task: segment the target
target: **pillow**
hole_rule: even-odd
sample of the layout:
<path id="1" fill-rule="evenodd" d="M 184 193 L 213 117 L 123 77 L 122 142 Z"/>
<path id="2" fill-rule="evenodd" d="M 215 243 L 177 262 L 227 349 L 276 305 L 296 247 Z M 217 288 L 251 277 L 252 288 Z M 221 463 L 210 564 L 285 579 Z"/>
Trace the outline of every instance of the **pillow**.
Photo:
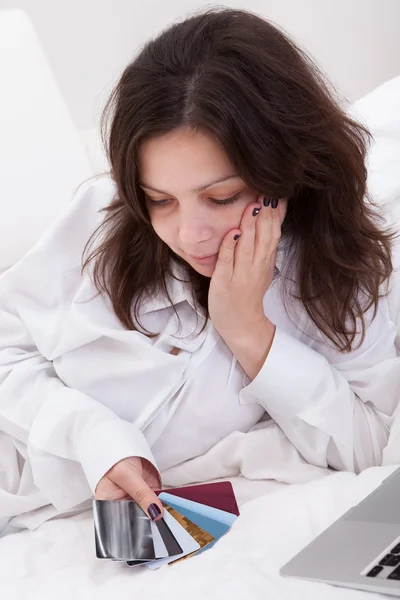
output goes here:
<path id="1" fill-rule="evenodd" d="M 399 208 L 400 178 L 400 75 L 386 82 L 354 104 L 352 112 L 360 120 L 365 123 L 373 135 L 374 139 L 368 162 L 368 182 L 370 192 L 380 205 L 388 207 L 397 213 Z"/>
<path id="2" fill-rule="evenodd" d="M 367 125 L 374 138 L 368 158 L 368 189 L 374 201 L 378 204 L 386 218 L 389 225 L 400 233 L 400 75 L 388 81 L 355 103 L 350 111 L 355 118 Z M 391 289 L 388 299 L 391 316 L 397 327 L 398 334 L 396 344 L 400 351 L 400 241 L 396 241 L 393 250 L 393 260 L 395 269 L 391 282 Z"/>
<path id="3" fill-rule="evenodd" d="M 23 256 L 71 200 L 79 184 L 93 174 L 81 140 L 48 65 L 31 22 L 22 10 L 0 11 L 0 67 L 1 79 L 0 114 L 0 271 L 6 269 Z"/>

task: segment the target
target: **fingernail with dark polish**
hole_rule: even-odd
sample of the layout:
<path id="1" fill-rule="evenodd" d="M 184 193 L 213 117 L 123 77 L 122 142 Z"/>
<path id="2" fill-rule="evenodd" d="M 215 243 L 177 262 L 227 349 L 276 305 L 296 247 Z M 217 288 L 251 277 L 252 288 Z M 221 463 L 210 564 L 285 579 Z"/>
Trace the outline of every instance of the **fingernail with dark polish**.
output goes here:
<path id="1" fill-rule="evenodd" d="M 237 241 L 240 237 L 240 234 L 236 234 L 233 239 L 235 240 L 233 241 Z"/>
<path id="2" fill-rule="evenodd" d="M 273 209 L 277 208 L 279 200 L 278 198 L 273 198 L 271 202 L 271 206 Z"/>
<path id="3" fill-rule="evenodd" d="M 260 211 L 260 208 L 254 208 L 253 212 L 252 213 L 252 214 L 254 217 L 257 216 Z"/>
<path id="4" fill-rule="evenodd" d="M 271 199 L 268 197 L 264 197 L 263 202 L 264 206 L 267 207 L 270 205 Z"/>
<path id="5" fill-rule="evenodd" d="M 153 503 L 148 508 L 148 513 L 152 521 L 153 520 L 154 521 L 161 513 L 161 511 L 157 504 Z"/>

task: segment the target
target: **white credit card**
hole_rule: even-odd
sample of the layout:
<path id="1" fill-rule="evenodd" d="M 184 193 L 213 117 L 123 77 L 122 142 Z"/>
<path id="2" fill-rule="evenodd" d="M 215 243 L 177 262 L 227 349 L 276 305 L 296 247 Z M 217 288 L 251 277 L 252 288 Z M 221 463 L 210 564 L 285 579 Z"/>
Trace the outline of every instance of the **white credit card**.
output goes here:
<path id="1" fill-rule="evenodd" d="M 166 509 L 163 518 L 174 536 L 184 552 L 171 557 L 157 559 L 146 563 L 146 567 L 152 570 L 158 569 L 162 566 L 185 556 L 200 549 L 200 545 L 178 522 Z"/>
<path id="2" fill-rule="evenodd" d="M 153 539 L 154 550 L 157 558 L 169 557 L 169 553 L 163 540 L 156 523 L 151 522 L 151 531 Z"/>

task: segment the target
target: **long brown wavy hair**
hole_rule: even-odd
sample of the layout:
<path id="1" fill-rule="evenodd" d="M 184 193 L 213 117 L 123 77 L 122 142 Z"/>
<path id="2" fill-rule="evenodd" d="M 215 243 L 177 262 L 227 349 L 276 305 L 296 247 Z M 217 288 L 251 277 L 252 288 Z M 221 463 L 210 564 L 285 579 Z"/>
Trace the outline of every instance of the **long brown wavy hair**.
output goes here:
<path id="1" fill-rule="evenodd" d="M 365 313 L 373 306 L 375 316 L 383 284 L 392 273 L 391 244 L 393 233 L 379 225 L 377 213 L 367 194 L 365 161 L 370 135 L 366 129 L 347 115 L 317 66 L 288 36 L 267 21 L 246 11 L 218 8 L 205 11 L 173 25 L 145 45 L 133 62 L 125 68 L 106 105 L 102 118 L 102 134 L 117 192 L 106 211 L 104 221 L 86 246 L 84 268 L 93 261 L 93 274 L 96 288 L 109 296 L 116 315 L 126 328 L 135 330 L 141 301 L 146 296 L 161 292 L 169 298 L 165 280 L 171 275 L 171 257 L 179 260 L 153 230 L 146 207 L 145 195 L 139 186 L 138 151 L 144 140 L 184 127 L 211 132 L 222 145 L 241 178 L 259 194 L 289 199 L 283 232 L 291 241 L 291 254 L 296 265 L 296 296 L 322 334 L 344 353 L 351 350 L 359 334 L 361 343 L 365 334 Z M 189 281 L 201 305 L 207 310 L 209 280 L 188 267 Z M 100 232 L 102 240 L 92 248 L 91 244 Z"/>

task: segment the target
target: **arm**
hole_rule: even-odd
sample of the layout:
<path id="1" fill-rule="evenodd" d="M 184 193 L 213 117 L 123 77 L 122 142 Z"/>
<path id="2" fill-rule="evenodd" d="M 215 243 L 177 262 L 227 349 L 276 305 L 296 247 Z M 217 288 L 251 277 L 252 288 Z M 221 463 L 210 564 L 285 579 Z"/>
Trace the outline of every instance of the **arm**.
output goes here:
<path id="1" fill-rule="evenodd" d="M 63 316 L 82 281 L 80 270 L 80 258 L 83 247 L 90 234 L 96 202 L 109 198 L 110 189 L 97 188 L 95 184 L 74 201 L 63 216 L 24 258 L 0 278 L 0 430 L 23 445 L 25 457 L 30 463 L 35 484 L 48 500 L 60 510 L 71 508 L 91 497 L 99 480 L 115 464 L 126 457 L 141 456 L 154 464 L 154 459 L 144 436 L 136 426 L 117 417 L 111 410 L 79 391 L 66 387 L 56 374 L 52 361 L 60 335 Z"/>
<path id="2" fill-rule="evenodd" d="M 347 355 L 330 348 L 326 342 L 315 343 L 313 348 L 275 327 L 266 319 L 265 327 L 236 338 L 225 340 L 252 382 L 241 391 L 241 403 L 259 402 L 279 425 L 294 445 L 309 462 L 322 466 L 359 471 L 369 466 L 381 464 L 382 451 L 387 442 L 391 417 L 400 399 L 400 359 L 396 357 L 395 345 L 396 329 L 389 316 L 385 298 L 381 303 L 375 320 L 368 327 L 366 337 L 361 347 Z"/>

